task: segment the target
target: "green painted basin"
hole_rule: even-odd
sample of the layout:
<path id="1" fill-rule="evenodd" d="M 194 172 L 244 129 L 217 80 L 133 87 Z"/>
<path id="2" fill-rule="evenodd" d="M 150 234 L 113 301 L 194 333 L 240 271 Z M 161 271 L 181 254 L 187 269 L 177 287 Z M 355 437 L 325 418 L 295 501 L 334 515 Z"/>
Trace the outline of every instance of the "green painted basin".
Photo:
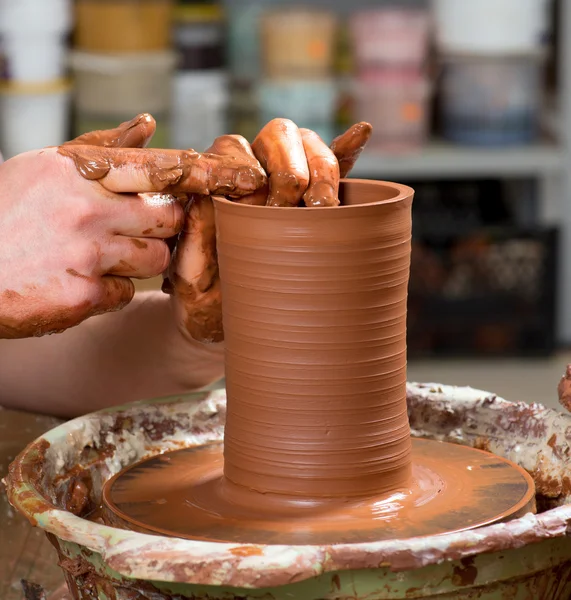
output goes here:
<path id="1" fill-rule="evenodd" d="M 55 547 L 73 597 L 77 600 L 207 600 L 253 599 L 276 600 L 381 600 L 402 598 L 540 600 L 568 600 L 571 596 L 571 540 L 567 534 L 571 520 L 571 488 L 570 465 L 571 417 L 540 405 L 513 404 L 484 391 L 430 384 L 409 384 L 407 391 L 410 423 L 414 436 L 441 440 L 486 449 L 522 465 L 535 480 L 539 513 L 508 522 L 462 533 L 395 541 L 321 546 L 238 545 L 173 539 L 111 528 L 77 516 L 99 505 L 103 482 L 127 465 L 163 451 L 222 439 L 225 414 L 224 390 L 135 404 L 78 418 L 47 433 L 26 448 L 14 462 L 5 481 L 11 503 L 35 525 L 45 530 Z M 87 491 L 86 502 L 70 502 L 77 490 Z"/>

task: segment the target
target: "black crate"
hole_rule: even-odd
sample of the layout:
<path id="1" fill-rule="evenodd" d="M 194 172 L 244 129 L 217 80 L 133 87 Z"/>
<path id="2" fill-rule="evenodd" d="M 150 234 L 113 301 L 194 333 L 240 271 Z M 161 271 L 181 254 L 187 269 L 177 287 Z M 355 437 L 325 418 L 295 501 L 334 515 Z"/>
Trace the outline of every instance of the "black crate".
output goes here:
<path id="1" fill-rule="evenodd" d="M 432 237 L 414 236 L 409 294 L 408 335 L 409 358 L 431 356 L 547 356 L 556 349 L 556 312 L 557 230 L 553 228 L 529 231 L 506 227 L 482 228 L 469 234 Z"/>

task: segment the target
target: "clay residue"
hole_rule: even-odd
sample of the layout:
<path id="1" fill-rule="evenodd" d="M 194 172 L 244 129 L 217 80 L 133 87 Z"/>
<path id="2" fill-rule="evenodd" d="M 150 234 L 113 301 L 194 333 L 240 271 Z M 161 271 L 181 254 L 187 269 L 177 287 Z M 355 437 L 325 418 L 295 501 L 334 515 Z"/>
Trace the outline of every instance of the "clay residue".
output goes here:
<path id="1" fill-rule="evenodd" d="M 211 197 L 193 195 L 188 203 L 185 226 L 179 237 L 167 278 L 163 285 L 163 291 L 173 294 L 174 310 L 181 329 L 193 339 L 201 342 L 216 343 L 224 340 L 222 321 L 221 296 L 216 239 L 214 210 Z"/>
<path id="2" fill-rule="evenodd" d="M 561 379 L 558 386 L 558 396 L 560 404 L 567 410 L 571 412 L 571 365 L 567 365 L 565 373 Z"/>
<path id="3" fill-rule="evenodd" d="M 77 170 L 86 180 L 97 181 L 112 192 L 129 192 L 179 194 L 197 193 L 206 195 L 213 194 L 234 194 L 239 196 L 251 193 L 263 187 L 267 181 L 266 175 L 260 167 L 231 156 L 223 156 L 207 153 L 201 154 L 192 150 L 184 151 L 143 149 L 107 148 L 88 145 L 65 145 L 58 148 L 59 154 L 72 159 Z"/>

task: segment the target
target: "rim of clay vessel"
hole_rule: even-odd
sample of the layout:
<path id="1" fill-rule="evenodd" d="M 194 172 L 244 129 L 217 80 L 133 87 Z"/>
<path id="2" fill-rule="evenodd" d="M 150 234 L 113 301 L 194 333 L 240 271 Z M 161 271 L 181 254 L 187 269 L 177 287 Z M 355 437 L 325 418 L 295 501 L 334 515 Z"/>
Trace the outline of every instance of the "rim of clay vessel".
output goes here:
<path id="1" fill-rule="evenodd" d="M 250 211 L 252 217 L 267 217 L 267 210 L 273 210 L 276 214 L 271 217 L 291 219 L 291 210 L 297 210 L 300 214 L 299 218 L 307 218 L 310 214 L 312 219 L 326 211 L 330 219 L 335 213 L 339 214 L 339 218 L 344 218 L 348 216 L 342 213 L 359 211 L 360 215 L 368 206 L 373 210 L 380 205 L 393 204 L 413 197 L 415 192 L 413 188 L 403 184 L 387 181 L 350 178 L 340 180 L 340 197 L 344 197 L 344 187 L 349 186 L 357 188 L 365 187 L 370 189 L 365 193 L 380 195 L 384 189 L 387 193 L 386 198 L 376 199 L 369 201 L 331 207 L 294 207 L 259 206 L 239 203 L 220 196 L 213 196 L 218 209 L 237 212 Z"/>
<path id="2" fill-rule="evenodd" d="M 511 403 L 491 393 L 466 387 L 408 383 L 407 398 L 415 436 L 476 446 L 484 439 L 490 451 L 515 461 L 534 475 L 539 491 L 559 482 L 562 505 L 538 514 L 530 514 L 515 520 L 463 532 L 390 541 L 314 546 L 264 545 L 194 541 L 140 533 L 96 524 L 59 508 L 50 500 L 38 481 L 38 465 L 45 461 L 46 446 L 55 448 L 51 467 L 59 472 L 58 461 L 65 461 L 74 445 L 92 443 L 102 430 L 113 426 L 117 419 L 131 418 L 136 426 L 144 419 L 151 423 L 160 418 L 175 419 L 186 410 L 196 427 L 196 432 L 182 432 L 169 438 L 172 446 L 203 444 L 222 437 L 225 406 L 225 390 L 167 398 L 110 409 L 75 419 L 48 432 L 27 447 L 13 462 L 5 482 L 11 503 L 35 525 L 59 538 L 79 545 L 101 554 L 106 565 L 124 576 L 141 580 L 252 588 L 273 587 L 313 578 L 317 573 L 389 567 L 394 571 L 406 571 L 486 553 L 503 552 L 543 541 L 567 537 L 571 519 L 571 494 L 562 486 L 571 465 L 566 433 L 571 427 L 571 417 L 538 404 Z M 132 434 L 122 441 L 125 456 L 110 456 L 105 463 L 116 471 L 157 450 L 141 442 L 142 433 L 134 426 Z M 461 430 L 458 424 L 463 422 L 471 425 Z M 547 443 L 554 438 L 553 448 Z M 164 440 L 157 446 L 166 447 Z"/>

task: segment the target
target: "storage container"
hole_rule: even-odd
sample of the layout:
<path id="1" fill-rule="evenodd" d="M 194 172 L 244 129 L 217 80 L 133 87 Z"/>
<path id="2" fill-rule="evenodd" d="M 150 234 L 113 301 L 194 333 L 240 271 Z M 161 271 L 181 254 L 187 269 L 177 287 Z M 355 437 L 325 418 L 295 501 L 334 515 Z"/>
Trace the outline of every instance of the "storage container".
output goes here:
<path id="1" fill-rule="evenodd" d="M 382 70 L 363 73 L 356 83 L 355 90 L 355 120 L 370 122 L 373 126 L 373 133 L 369 144 L 369 148 L 390 152 L 407 152 L 419 150 L 426 142 L 429 123 L 430 84 L 425 76 L 414 71 Z"/>
<path id="2" fill-rule="evenodd" d="M 357 69 L 384 66 L 405 66 L 420 68 L 426 62 L 428 54 L 430 26 L 431 22 L 429 13 L 425 10 L 400 8 L 382 8 L 357 11 L 351 18 L 350 24 L 354 53 L 354 58 Z"/>
<path id="3" fill-rule="evenodd" d="M 144 52 L 165 50 L 170 47 L 173 0 L 77 0 L 76 6 L 77 22 L 75 36 L 75 46 L 79 49 L 92 52 Z"/>
<path id="4" fill-rule="evenodd" d="M 179 5 L 174 13 L 173 34 L 173 42 L 179 57 L 178 70 L 187 70 L 220 69 L 224 67 L 225 36 L 223 14 L 221 7 L 217 5 Z"/>
<path id="5" fill-rule="evenodd" d="M 240 81 L 250 82 L 258 78 L 261 72 L 261 48 L 260 17 L 264 10 L 262 3 L 242 0 L 227 3 L 227 44 L 226 61 L 233 78 Z"/>
<path id="6" fill-rule="evenodd" d="M 224 72 L 213 71 L 179 73 L 175 76 L 171 125 L 171 142 L 174 147 L 184 149 L 192 148 L 198 151 L 203 151 L 210 146 L 217 137 L 227 133 L 227 113 L 229 101 L 228 82 Z"/>
<path id="7" fill-rule="evenodd" d="M 300 127 L 308 128 L 317 132 L 327 143 L 331 142 L 335 134 L 335 119 L 339 96 L 336 80 L 326 79 L 327 80 L 303 81 L 276 81 L 264 80 L 259 87 L 261 121 L 264 124 L 274 118 L 284 117 L 292 120 Z"/>
<path id="8" fill-rule="evenodd" d="M 118 55 L 100 55 L 78 52 L 72 55 L 71 62 L 75 77 L 76 108 L 80 112 L 93 116 L 102 115 L 106 117 L 121 117 L 127 115 L 133 116 L 141 112 L 164 114 L 170 110 L 172 91 L 172 79 L 177 56 L 171 52 L 145 53 Z"/>
<path id="9" fill-rule="evenodd" d="M 433 0 L 437 45 L 441 51 L 454 53 L 465 52 L 483 54 L 494 54 L 528 52 L 537 50 L 547 42 L 548 16 L 551 0 L 485 0 L 469 1 L 447 0 Z"/>
<path id="10" fill-rule="evenodd" d="M 64 77 L 66 68 L 67 36 L 72 26 L 73 7 L 71 0 L 0 0 L 0 34 L 2 41 L 2 50 L 5 63 L 4 78 L 17 82 L 28 83 L 50 82 Z"/>
<path id="11" fill-rule="evenodd" d="M 309 9 L 277 9 L 264 12 L 261 17 L 261 28 L 263 71 L 266 77 L 310 78 L 331 76 L 334 65 L 337 24 L 336 16 L 332 13 L 324 10 L 313 10 Z"/>
<path id="12" fill-rule="evenodd" d="M 73 23 L 73 5 L 72 0 L 0 0 L 0 34 L 30 34 L 39 32 L 65 34 L 71 30 Z"/>
<path id="13" fill-rule="evenodd" d="M 538 137 L 541 102 L 542 76 L 544 62 L 542 54 L 508 57 L 451 56 L 443 59 L 441 78 L 441 110 L 443 133 L 445 137 L 453 142 L 472 145 L 497 146 L 530 143 Z"/>
<path id="14" fill-rule="evenodd" d="M 0 87 L 0 116 L 1 150 L 5 160 L 21 153 L 50 146 L 58 146 L 70 138 L 68 125 L 70 102 L 70 86 L 67 81 L 63 80 L 42 84 L 22 84 L 8 83 Z"/>

